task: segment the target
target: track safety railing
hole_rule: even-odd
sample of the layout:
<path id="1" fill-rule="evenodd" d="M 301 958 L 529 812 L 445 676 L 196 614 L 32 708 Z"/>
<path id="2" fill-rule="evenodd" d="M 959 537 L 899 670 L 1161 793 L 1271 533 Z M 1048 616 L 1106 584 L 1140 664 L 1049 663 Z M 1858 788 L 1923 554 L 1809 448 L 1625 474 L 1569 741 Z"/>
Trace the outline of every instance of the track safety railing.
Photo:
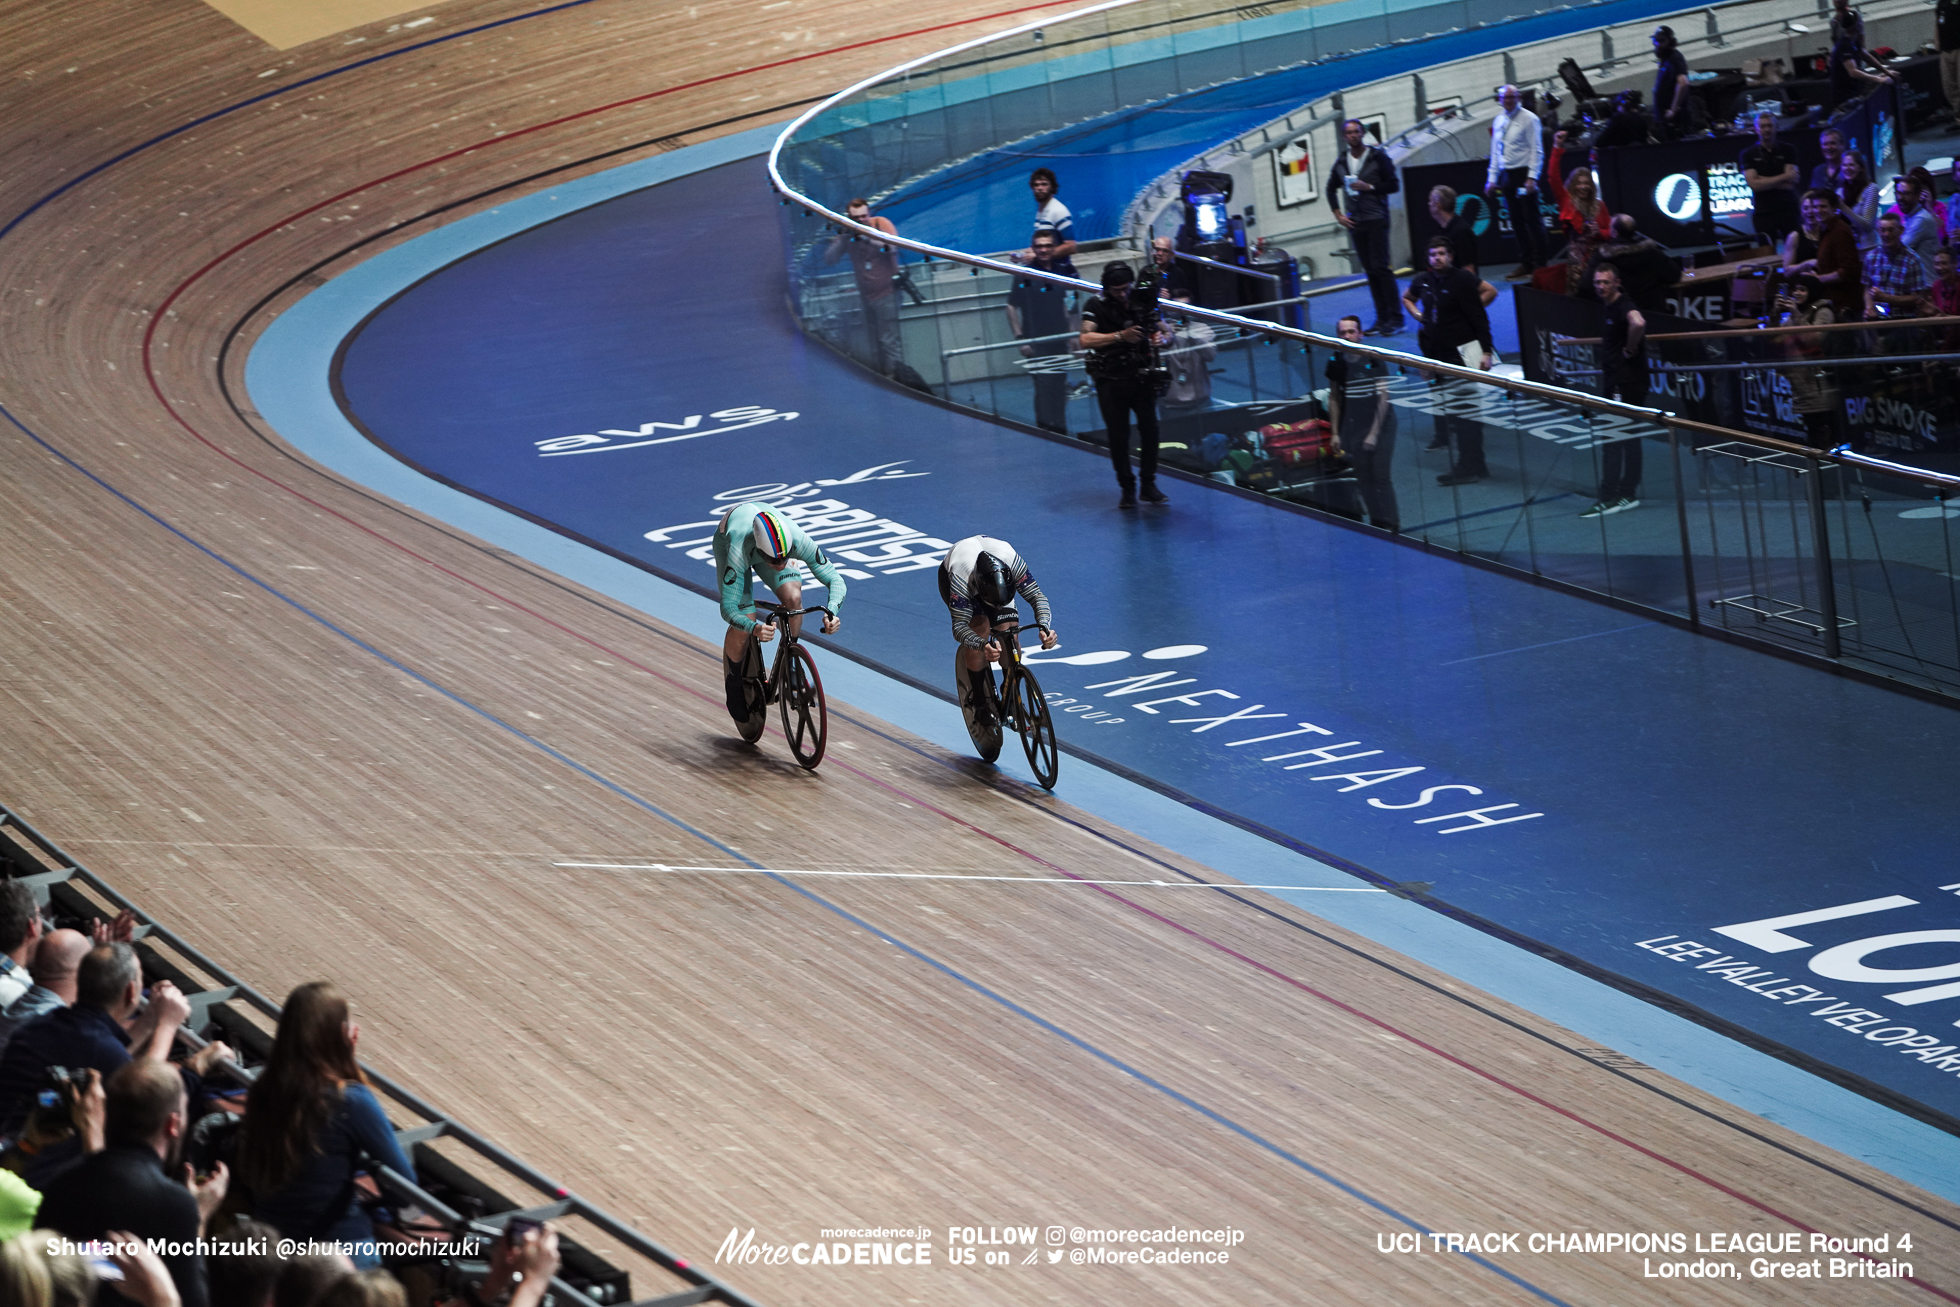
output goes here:
<path id="1" fill-rule="evenodd" d="M 1679 391 L 1713 378 L 1660 366 L 1655 405 L 1631 405 L 1566 386 L 1498 374 L 1219 309 L 1178 304 L 1178 319 L 1207 327 L 1215 351 L 1243 356 L 1244 370 L 1219 368 L 1210 404 L 1185 412 L 1163 408 L 1164 461 L 1497 565 L 1706 628 L 1794 649 L 1948 694 L 1960 695 L 1960 641 L 1951 636 L 1960 609 L 1951 566 L 1930 566 L 1950 553 L 1949 503 L 1960 477 L 1882 457 L 1891 450 L 1812 446 L 1799 426 L 1782 438 L 1694 412 Z M 812 252 L 838 243 L 883 245 L 931 287 L 964 285 L 967 298 L 953 314 L 906 313 L 903 357 L 929 363 L 936 375 L 899 377 L 955 404 L 1094 441 L 1098 423 L 1087 386 L 1067 376 L 1071 308 L 1101 289 L 1089 275 L 1073 277 L 856 224 L 844 214 L 838 181 L 855 166 L 838 157 L 838 120 L 868 125 L 883 94 L 944 87 L 947 68 L 985 65 L 981 47 L 997 47 L 1024 87 L 1039 83 L 1042 51 L 1082 17 L 1118 28 L 1116 6 L 1104 5 L 953 48 L 865 80 L 807 111 L 778 137 L 767 164 L 780 201 L 794 306 L 805 329 L 886 372 L 871 333 L 846 319 L 865 287 L 820 266 Z M 1293 465 L 1266 456 L 1259 429 L 1324 413 L 1327 365 L 1337 354 L 1386 364 L 1395 431 L 1393 459 Z M 1018 288 L 1023 303 L 1045 304 L 1051 321 L 1015 336 L 1001 304 Z M 1047 352 L 1003 373 L 987 363 L 1015 346 Z M 1232 471 L 1193 464 L 1198 448 L 1227 449 Z M 920 166 L 919 141 L 904 141 L 905 159 Z M 989 143 L 968 135 L 960 146 L 969 155 Z M 794 182 L 820 177 L 822 197 Z"/>

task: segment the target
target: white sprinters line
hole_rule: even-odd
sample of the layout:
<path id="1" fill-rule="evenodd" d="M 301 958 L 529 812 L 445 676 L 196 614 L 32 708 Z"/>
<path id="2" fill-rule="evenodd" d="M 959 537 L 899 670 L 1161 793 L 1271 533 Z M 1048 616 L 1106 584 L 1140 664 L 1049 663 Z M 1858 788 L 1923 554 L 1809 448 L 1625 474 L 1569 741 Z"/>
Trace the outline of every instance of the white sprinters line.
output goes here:
<path id="1" fill-rule="evenodd" d="M 624 864 L 577 862 L 553 862 L 559 868 L 694 874 L 763 875 L 924 880 L 1007 882 L 1042 884 L 1171 888 L 1208 888 L 1331 892 L 1384 893 L 1388 891 L 1377 887 L 1339 887 L 1242 884 L 1234 882 L 1173 882 L 1161 880 L 1106 880 L 1066 877 L 1001 876 L 957 873 L 894 872 L 692 866 L 661 864 Z"/>

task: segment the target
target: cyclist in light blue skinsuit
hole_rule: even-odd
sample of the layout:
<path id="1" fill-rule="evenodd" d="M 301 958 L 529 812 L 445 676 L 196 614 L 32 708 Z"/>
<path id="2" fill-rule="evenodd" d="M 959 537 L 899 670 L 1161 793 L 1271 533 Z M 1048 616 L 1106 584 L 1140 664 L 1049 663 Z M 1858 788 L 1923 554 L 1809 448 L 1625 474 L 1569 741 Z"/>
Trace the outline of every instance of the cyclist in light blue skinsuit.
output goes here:
<path id="1" fill-rule="evenodd" d="M 817 544 L 783 512 L 761 501 L 738 504 L 728 513 L 713 537 L 713 555 L 717 575 L 721 612 L 729 628 L 724 637 L 724 672 L 729 712 L 739 722 L 751 717 L 741 670 L 750 634 L 763 644 L 775 638 L 775 623 L 757 622 L 750 568 L 788 609 L 803 607 L 801 577 L 790 560 L 803 561 L 828 592 L 824 606 L 830 611 L 822 623 L 823 634 L 833 634 L 842 625 L 838 613 L 847 590 L 846 581 Z M 802 618 L 790 618 L 792 634 L 801 635 Z"/>

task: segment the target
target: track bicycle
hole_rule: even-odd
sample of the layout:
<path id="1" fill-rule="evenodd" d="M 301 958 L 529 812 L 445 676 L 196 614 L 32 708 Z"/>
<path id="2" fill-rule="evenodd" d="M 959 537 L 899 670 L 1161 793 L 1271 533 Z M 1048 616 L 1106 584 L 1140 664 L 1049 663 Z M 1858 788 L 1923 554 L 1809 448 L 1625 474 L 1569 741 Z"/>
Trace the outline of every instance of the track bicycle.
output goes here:
<path id="1" fill-rule="evenodd" d="M 761 643 L 752 632 L 744 650 L 741 676 L 749 685 L 748 701 L 754 708 L 749 718 L 735 721 L 742 739 L 753 744 L 765 729 L 768 704 L 779 704 L 783 732 L 799 765 L 813 771 L 822 760 L 827 742 L 827 707 L 821 680 L 810 652 L 802 646 L 800 637 L 792 632 L 789 619 L 814 612 L 832 616 L 826 607 L 807 607 L 793 610 L 762 601 L 757 605 L 775 615 L 779 643 L 770 672 L 764 677 Z"/>
<path id="2" fill-rule="evenodd" d="M 997 685 L 991 665 L 984 665 L 977 673 L 966 666 L 966 647 L 956 650 L 956 687 L 970 737 L 983 760 L 991 763 L 998 758 L 1007 728 L 1019 732 L 1029 765 L 1042 788 L 1053 790 L 1058 776 L 1059 752 L 1048 702 L 1034 675 L 1023 660 L 1018 638 L 1020 627 L 1017 616 L 993 626 L 990 637 L 1001 645 L 1001 679 Z M 989 722 L 977 710 L 983 701 L 994 707 Z"/>

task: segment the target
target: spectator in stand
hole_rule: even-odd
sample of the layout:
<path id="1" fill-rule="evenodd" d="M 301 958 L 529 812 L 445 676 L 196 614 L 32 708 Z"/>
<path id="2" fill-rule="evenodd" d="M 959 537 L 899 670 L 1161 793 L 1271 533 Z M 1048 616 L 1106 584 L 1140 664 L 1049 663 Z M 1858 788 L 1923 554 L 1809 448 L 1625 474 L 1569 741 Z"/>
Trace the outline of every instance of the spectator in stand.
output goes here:
<path id="1" fill-rule="evenodd" d="M 176 1033 L 190 1013 L 189 1004 L 167 979 L 151 987 L 148 1005 L 143 1005 L 140 970 L 134 951 L 128 943 L 98 944 L 83 957 L 77 976 L 77 1000 L 73 1006 L 55 1009 L 19 1027 L 0 1056 L 0 1135 L 17 1133 L 34 1102 L 48 1067 L 94 1068 L 108 1078 L 133 1058 L 166 1064 Z M 197 1092 L 199 1077 L 215 1062 L 232 1056 L 227 1045 L 215 1040 L 194 1054 L 183 1071 L 188 1091 Z"/>
<path id="2" fill-rule="evenodd" d="M 1485 193 L 1493 202 L 1502 194 L 1521 256 L 1520 266 L 1509 277 L 1523 280 L 1545 263 L 1543 222 L 1539 212 L 1538 180 L 1543 170 L 1542 126 L 1537 116 L 1523 107 L 1517 86 L 1508 84 L 1497 88 L 1499 111 L 1492 123 Z"/>
<path id="3" fill-rule="evenodd" d="M 1932 256 L 1946 241 L 1945 216 L 1933 199 L 1934 187 L 1930 174 L 1922 167 L 1915 167 L 1895 185 L 1896 202 L 1885 214 L 1899 217 L 1902 224 L 1903 242 L 1919 259 L 1930 280 Z"/>
<path id="4" fill-rule="evenodd" d="M 1215 332 L 1210 324 L 1194 318 L 1167 315 L 1167 324 L 1172 337 L 1162 352 L 1162 360 L 1171 373 L 1171 380 L 1163 398 L 1164 406 L 1186 410 L 1209 409 L 1212 398 L 1210 364 L 1216 357 Z M 1188 290 L 1179 289 L 1172 294 L 1174 303 L 1190 304 L 1191 296 Z"/>
<path id="5" fill-rule="evenodd" d="M 1428 208 L 1432 219 L 1450 243 L 1455 266 L 1476 273 L 1479 267 L 1477 241 L 1474 224 L 1470 218 L 1457 210 L 1457 192 L 1449 186 L 1439 185 L 1432 188 L 1428 198 Z"/>
<path id="6" fill-rule="evenodd" d="M 467 1300 L 476 1304 L 495 1303 L 508 1292 L 510 1298 L 505 1307 L 538 1307 L 561 1263 L 556 1230 L 547 1225 L 539 1229 L 529 1230 L 517 1241 L 499 1240 L 492 1248 L 489 1260 L 489 1275 L 468 1293 Z"/>
<path id="7" fill-rule="evenodd" d="M 1153 265 L 1161 281 L 1164 298 L 1185 298 L 1195 300 L 1196 290 L 1195 271 L 1189 262 L 1176 259 L 1173 238 L 1160 236 L 1152 239 Z"/>
<path id="8" fill-rule="evenodd" d="M 1326 367 L 1334 432 L 1339 448 L 1346 453 L 1354 469 L 1359 490 L 1371 524 L 1392 534 L 1400 534 L 1399 509 L 1391 476 L 1396 423 L 1394 407 L 1389 399 L 1390 367 L 1385 361 L 1334 351 Z M 1336 327 L 1341 339 L 1359 344 L 1363 336 L 1360 319 L 1350 314 L 1340 319 Z"/>
<path id="9" fill-rule="evenodd" d="M 1645 405 L 1648 391 L 1644 318 L 1621 288 L 1617 269 L 1606 263 L 1595 272 L 1595 288 L 1604 312 L 1605 324 L 1598 352 L 1601 371 L 1600 394 L 1634 405 Z M 1583 518 L 1597 518 L 1638 507 L 1643 457 L 1642 437 L 1636 435 L 1609 441 L 1601 446 L 1601 481 L 1598 501 L 1579 515 Z"/>
<path id="10" fill-rule="evenodd" d="M 1337 222 L 1348 230 L 1356 258 L 1366 276 L 1375 310 L 1375 321 L 1367 330 L 1367 334 L 1392 336 L 1405 328 L 1389 251 L 1390 218 L 1387 197 L 1400 189 L 1394 167 L 1385 151 L 1368 143 L 1366 130 L 1359 120 L 1351 119 L 1342 124 L 1346 147 L 1330 170 L 1326 195 Z"/>
<path id="11" fill-rule="evenodd" d="M 1753 192 L 1754 224 L 1757 234 L 1773 246 L 1785 241 L 1800 225 L 1798 194 L 1802 176 L 1795 147 L 1778 141 L 1777 120 L 1773 112 L 1765 111 L 1757 114 L 1755 120 L 1757 142 L 1744 150 L 1737 161 L 1744 177 Z"/>
<path id="12" fill-rule="evenodd" d="M 1658 66 L 1652 96 L 1655 119 L 1655 134 L 1662 142 L 1678 140 L 1689 131 L 1692 123 L 1690 110 L 1689 71 L 1672 28 L 1664 25 L 1656 28 L 1651 39 Z"/>
<path id="13" fill-rule="evenodd" d="M 1027 342 L 1018 347 L 1023 358 L 1046 359 L 1068 355 L 1069 315 L 1067 305 L 1068 292 L 1064 288 L 1034 278 L 1017 278 L 1004 307 L 1013 336 Z M 1043 365 L 1043 370 L 1032 373 L 1035 424 L 1042 429 L 1059 433 L 1066 433 L 1067 378 L 1061 368 Z M 1031 241 L 1028 266 L 1040 271 L 1058 272 L 1056 252 L 1058 245 L 1052 230 L 1037 230 Z"/>
<path id="14" fill-rule="evenodd" d="M 1428 251 L 1429 269 L 1412 280 L 1405 306 L 1419 324 L 1418 344 L 1423 356 L 1456 365 L 1490 369 L 1496 361 L 1486 306 L 1496 295 L 1495 289 L 1471 272 L 1453 267 L 1449 241 L 1441 235 L 1432 238 Z M 1484 433 L 1480 420 L 1438 413 L 1430 449 L 1454 445 L 1451 471 L 1436 478 L 1439 485 L 1456 486 L 1479 482 L 1489 475 L 1484 453 Z M 1452 378 L 1437 378 L 1438 389 L 1459 390 L 1466 384 Z"/>
<path id="15" fill-rule="evenodd" d="M 1936 0 L 1935 11 L 1936 44 L 1938 49 L 1942 85 L 1949 112 L 1949 122 L 1960 127 L 1960 0 Z"/>
<path id="16" fill-rule="evenodd" d="M 106 1088 L 105 1148 L 77 1165 L 49 1186 L 40 1216 L 44 1224 L 75 1240 L 103 1239 L 110 1231 L 127 1231 L 142 1239 L 158 1239 L 195 1245 L 208 1218 L 225 1196 L 228 1181 L 222 1163 L 208 1180 L 171 1175 L 187 1123 L 187 1102 L 183 1082 L 168 1064 L 147 1060 L 128 1063 L 110 1078 Z M 165 1252 L 163 1260 L 185 1307 L 208 1307 L 205 1259 L 194 1251 Z M 111 1286 L 104 1285 L 96 1307 L 115 1307 L 124 1300 Z"/>
<path id="17" fill-rule="evenodd" d="M 1566 260 L 1566 294 L 1578 295 L 1596 259 L 1598 249 L 1612 234 L 1612 216 L 1598 195 L 1597 184 L 1590 167 L 1583 164 L 1573 170 L 1569 179 L 1564 177 L 1562 166 L 1567 134 L 1562 131 L 1556 133 L 1546 172 L 1546 178 L 1559 205 L 1558 222 L 1567 235 Z"/>
<path id="18" fill-rule="evenodd" d="M 1949 198 L 1946 209 L 1947 230 L 1950 234 L 1950 243 L 1960 242 L 1960 158 L 1956 158 L 1952 168 L 1951 178 L 1955 187 L 1954 192 Z"/>
<path id="19" fill-rule="evenodd" d="M 357 1202 L 354 1178 L 367 1156 L 412 1180 L 416 1174 L 381 1106 L 366 1082 L 356 1057 L 359 1029 L 351 1020 L 347 1000 L 328 982 L 309 982 L 289 994 L 268 1059 L 251 1088 L 237 1150 L 238 1172 L 254 1217 L 275 1227 L 289 1238 L 371 1243 L 373 1226 Z M 357 1265 L 374 1266 L 379 1261 L 371 1253 L 356 1256 Z"/>
<path id="20" fill-rule="evenodd" d="M 310 1254 L 290 1259 L 282 1270 L 273 1294 L 273 1307 L 315 1307 L 327 1291 L 340 1280 L 356 1273 L 351 1259 L 337 1253 L 325 1254 Z"/>
<path id="21" fill-rule="evenodd" d="M 279 1253 L 280 1232 L 272 1227 L 247 1218 L 239 1218 L 222 1231 L 214 1231 L 213 1236 L 232 1246 L 225 1253 L 206 1256 L 208 1291 L 211 1307 L 272 1307 L 276 1288 L 289 1258 Z"/>
<path id="22" fill-rule="evenodd" d="M 108 1256 L 121 1276 L 119 1292 L 137 1307 L 185 1307 L 167 1266 L 159 1256 L 128 1232 L 110 1231 L 107 1236 L 112 1250 Z"/>
<path id="23" fill-rule="evenodd" d="M 1786 241 L 1783 256 L 1783 269 L 1788 276 L 1814 278 L 1822 295 L 1830 297 L 1834 320 L 1855 321 L 1863 315 L 1862 260 L 1850 225 L 1839 212 L 1835 196 L 1829 190 L 1813 189 L 1806 192 L 1800 205 L 1801 225 Z"/>
<path id="24" fill-rule="evenodd" d="M 830 243 L 825 257 L 828 263 L 849 256 L 862 305 L 865 328 L 868 334 L 867 359 L 885 376 L 893 376 L 902 361 L 897 277 L 900 271 L 896 247 L 869 239 L 840 232 Z M 872 214 L 867 199 L 851 198 L 845 211 L 850 221 L 896 236 L 896 227 L 890 220 Z"/>
<path id="25" fill-rule="evenodd" d="M 97 1277 L 87 1259 L 78 1254 L 49 1253 L 48 1230 L 11 1236 L 0 1247 L 0 1300 L 7 1307 L 87 1307 L 96 1295 Z"/>
<path id="26" fill-rule="evenodd" d="M 1809 184 L 1810 189 L 1836 190 L 1840 182 L 1840 168 L 1847 144 L 1843 131 L 1835 127 L 1828 127 L 1819 136 L 1819 148 L 1824 160 L 1812 169 Z"/>
<path id="27" fill-rule="evenodd" d="M 1612 263 L 1620 273 L 1622 289 L 1643 313 L 1664 312 L 1667 292 L 1680 282 L 1681 267 L 1657 241 L 1638 232 L 1636 221 L 1631 214 L 1618 214 L 1612 218 L 1613 233 L 1609 241 L 1600 247 L 1598 263 Z M 1587 274 L 1590 281 L 1597 270 L 1597 263 Z"/>
<path id="28" fill-rule="evenodd" d="M 41 941 L 30 969 L 36 985 L 55 994 L 61 1005 L 72 1006 L 76 998 L 80 964 L 94 945 L 88 937 L 73 929 L 60 929 L 48 933 Z"/>
<path id="29" fill-rule="evenodd" d="M 384 1269 L 372 1268 L 342 1277 L 326 1289 L 319 1300 L 319 1307 L 407 1307 L 407 1297 L 400 1283 Z"/>
<path id="30" fill-rule="evenodd" d="M 0 1049 L 18 1026 L 63 1004 L 59 995 L 34 981 L 30 968 L 46 931 L 32 889 L 15 878 L 0 883 Z"/>
<path id="31" fill-rule="evenodd" d="M 1931 315 L 1937 317 L 1960 316 L 1960 273 L 1956 273 L 1956 254 L 1951 248 L 1944 248 L 1936 253 L 1934 260 L 1934 277 L 1929 289 L 1927 300 Z M 1960 325 L 1948 325 L 1940 335 L 1940 349 L 1947 351 L 1960 351 Z"/>
<path id="32" fill-rule="evenodd" d="M 1041 166 L 1031 172 L 1029 184 L 1036 206 L 1034 229 L 1050 231 L 1054 234 L 1057 246 L 1054 258 L 1063 267 L 1064 275 L 1077 275 L 1071 258 L 1078 246 L 1074 237 L 1071 211 L 1057 198 L 1059 185 L 1053 170 Z"/>
<path id="33" fill-rule="evenodd" d="M 1827 57 L 1833 109 L 1842 107 L 1875 87 L 1892 84 L 1893 79 L 1890 74 L 1869 67 L 1863 44 L 1862 19 L 1852 24 L 1842 24 L 1834 17 L 1833 26 L 1833 45 Z M 1858 19 L 1854 10 L 1851 18 Z"/>
<path id="34" fill-rule="evenodd" d="M 1861 251 L 1867 251 L 1876 246 L 1879 187 L 1873 182 L 1869 166 L 1859 152 L 1847 149 L 1840 160 L 1840 182 L 1834 189 L 1841 214 L 1851 226 L 1856 243 Z"/>
<path id="35" fill-rule="evenodd" d="M 57 1080 L 51 1073 L 48 1088 L 37 1093 L 36 1102 L 0 1162 L 2 1187 L 12 1191 L 14 1178 L 37 1191 L 43 1191 L 86 1156 L 102 1150 L 105 1097 L 102 1075 L 93 1068 Z"/>
<path id="36" fill-rule="evenodd" d="M 1930 279 L 1919 259 L 1903 242 L 1904 224 L 1897 214 L 1887 213 L 1879 219 L 1879 245 L 1866 254 L 1863 268 L 1866 299 L 1866 317 L 1870 319 L 1917 316 Z"/>

